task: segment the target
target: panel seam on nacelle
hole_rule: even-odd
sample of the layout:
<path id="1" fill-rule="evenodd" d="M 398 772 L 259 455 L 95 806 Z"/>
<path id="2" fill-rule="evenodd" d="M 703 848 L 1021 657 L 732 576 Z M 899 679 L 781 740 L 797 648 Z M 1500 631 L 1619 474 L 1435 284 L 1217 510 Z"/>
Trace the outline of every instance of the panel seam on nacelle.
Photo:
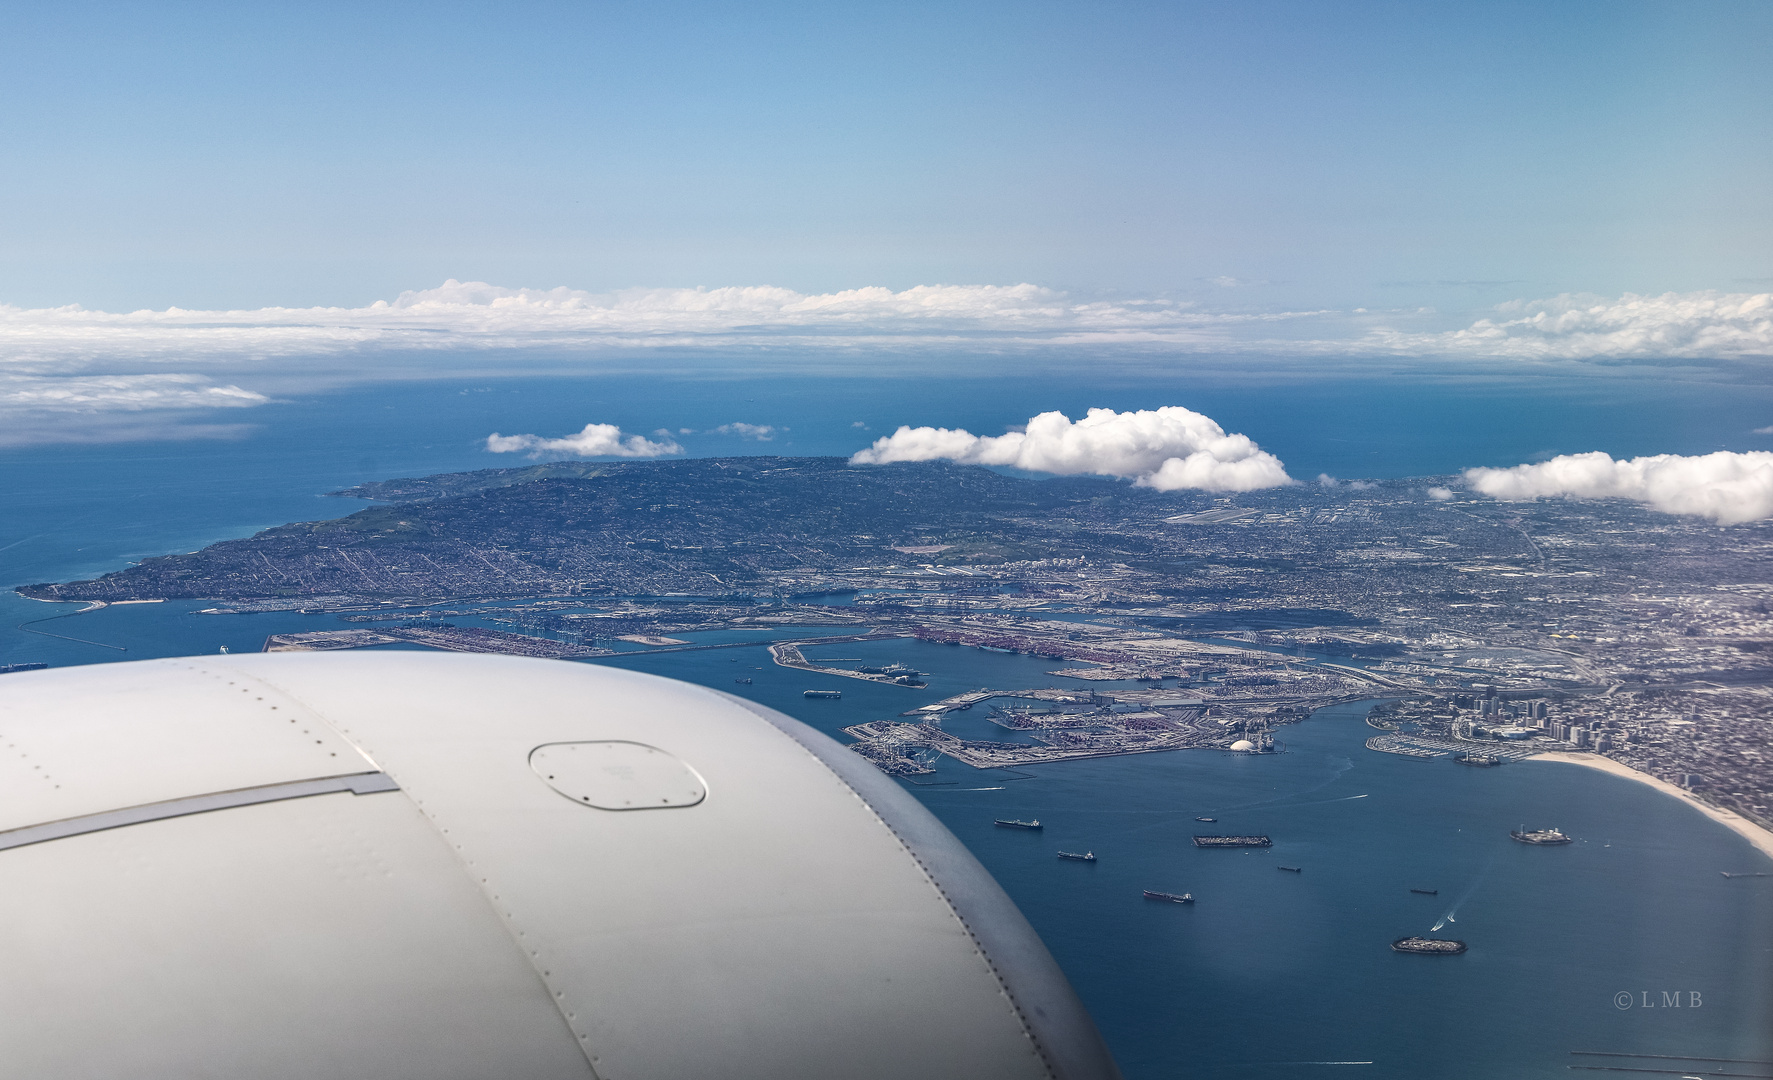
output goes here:
<path id="1" fill-rule="evenodd" d="M 563 998 L 564 990 L 557 989 L 540 959 L 539 950 L 530 949 L 525 931 L 518 929 L 514 913 L 501 904 L 501 897 L 491 891 L 488 879 L 482 875 L 461 844 L 455 840 L 415 791 L 403 786 L 401 790 L 435 831 L 456 860 L 458 866 L 485 900 L 511 939 L 513 945 L 542 985 L 552 1006 L 578 1049 L 593 1080 L 603 1080 L 589 1043 L 589 1030 L 582 1031 L 575 1022 L 576 1014 L 569 1012 Z M 254 671 L 252 677 L 276 689 L 311 712 L 367 759 L 374 761 L 376 757 L 348 728 L 336 722 L 289 688 Z"/>
<path id="2" fill-rule="evenodd" d="M 359 795 L 400 790 L 392 778 L 381 772 L 369 772 L 236 789 L 106 811 L 0 831 L 0 851 L 118 828 L 222 810 L 343 792 Z"/>

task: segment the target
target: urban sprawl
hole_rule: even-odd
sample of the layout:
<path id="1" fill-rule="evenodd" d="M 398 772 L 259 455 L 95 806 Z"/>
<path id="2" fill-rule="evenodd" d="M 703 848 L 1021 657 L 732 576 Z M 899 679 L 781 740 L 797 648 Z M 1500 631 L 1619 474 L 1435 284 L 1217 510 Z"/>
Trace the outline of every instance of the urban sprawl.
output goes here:
<path id="1" fill-rule="evenodd" d="M 1605 755 L 1768 826 L 1773 776 L 1768 760 L 1773 674 L 1773 525 L 1720 526 L 1609 500 L 1508 503 L 1431 489 L 1448 478 L 1292 487 L 1232 496 L 1159 492 L 1099 479 L 1027 480 L 945 463 L 851 466 L 840 459 L 754 458 L 611 464 L 561 463 L 369 484 L 337 494 L 375 503 L 342 519 L 288 525 L 188 554 L 152 559 L 101 579 L 20 589 L 38 599 L 89 602 L 192 598 L 216 601 L 211 612 L 328 611 L 359 627 L 280 636 L 267 649 L 327 649 L 405 642 L 454 649 L 593 659 L 627 644 L 657 651 L 720 647 L 669 636 L 713 629 L 823 627 L 826 637 L 769 639 L 776 664 L 916 689 L 923 672 L 807 657 L 816 644 L 900 637 L 1051 658 L 1049 686 L 988 688 L 848 728 L 857 750 L 893 772 L 923 772 L 939 754 L 980 767 L 1195 747 L 1258 753 L 1276 749 L 1276 729 L 1333 700 L 1386 698 L 1370 717 L 1372 750 L 1487 766 L 1550 750 Z M 1016 741 L 959 740 L 942 729 L 945 715 L 978 706 Z"/>

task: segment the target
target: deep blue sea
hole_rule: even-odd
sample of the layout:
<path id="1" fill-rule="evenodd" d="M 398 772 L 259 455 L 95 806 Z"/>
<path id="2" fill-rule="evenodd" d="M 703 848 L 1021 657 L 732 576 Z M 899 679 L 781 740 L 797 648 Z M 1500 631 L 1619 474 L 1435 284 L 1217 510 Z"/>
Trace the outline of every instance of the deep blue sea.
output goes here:
<path id="1" fill-rule="evenodd" d="M 950 762 L 908 787 L 982 859 L 1032 920 L 1088 1003 L 1129 1077 L 1570 1077 L 1571 1065 L 1690 1070 L 1670 1058 L 1593 1058 L 1575 1051 L 1715 1058 L 1707 1073 L 1773 1074 L 1773 1037 L 1773 878 L 1724 878 L 1719 871 L 1773 871 L 1773 862 L 1693 810 L 1644 786 L 1574 766 L 1532 762 L 1486 771 L 1368 752 L 1362 706 L 1336 706 L 1281 732 L 1287 753 L 1257 757 L 1190 751 L 981 772 Z M 901 423 L 960 426 L 991 435 L 1048 408 L 1190 406 L 1259 441 L 1301 478 L 1426 475 L 1600 448 L 1617 455 L 1773 448 L 1773 393 L 1760 386 L 1615 375 L 1582 379 L 1462 377 L 1417 373 L 1342 381 L 1297 375 L 1219 381 L 1165 373 L 1141 378 L 668 380 L 636 377 L 427 383 L 301 397 L 254 410 L 239 439 L 0 449 L 0 584 L 69 580 L 289 521 L 339 516 L 362 505 L 322 494 L 364 480 L 523 463 L 481 449 L 489 432 L 561 435 L 596 420 L 642 433 L 744 422 L 785 428 L 769 443 L 712 434 L 677 435 L 691 453 L 847 454 Z M 810 648 L 809 654 L 901 660 L 933 673 L 927 690 L 874 685 L 778 669 L 761 647 L 603 660 L 747 695 L 826 730 L 889 716 L 967 688 L 1054 685 L 1050 662 L 906 640 Z M 340 626 L 332 616 L 198 614 L 204 603 L 129 605 L 34 625 L 54 638 L 16 628 L 64 609 L 0 596 L 0 662 L 96 663 L 259 647 L 267 633 Z M 1387 943 L 1442 924 L 1472 947 L 1457 959 L 1397 955 Z M 1188 836 L 1204 829 L 1273 835 L 1272 851 L 1199 851 Z M 1531 848 L 1507 838 L 1521 823 L 1556 824 L 1580 839 L 1567 848 Z M 1002 737 L 975 710 L 948 723 L 961 736 Z M 1195 894 L 1192 907 L 1142 901 L 1145 888 Z M 995 817 L 1039 817 L 1041 834 L 993 828 Z M 832 682 L 842 701 L 807 701 L 800 691 Z M 1058 849 L 1096 851 L 1096 865 L 1058 861 Z"/>

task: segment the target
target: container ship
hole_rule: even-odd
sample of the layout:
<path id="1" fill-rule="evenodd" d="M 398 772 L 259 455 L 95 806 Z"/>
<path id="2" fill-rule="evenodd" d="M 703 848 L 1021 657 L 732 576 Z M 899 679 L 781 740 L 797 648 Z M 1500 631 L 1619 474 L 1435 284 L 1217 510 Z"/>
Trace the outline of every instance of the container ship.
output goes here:
<path id="1" fill-rule="evenodd" d="M 1192 839 L 1195 847 L 1206 848 L 1268 847 L 1273 844 L 1269 836 L 1233 836 L 1211 835 L 1194 835 Z"/>
<path id="2" fill-rule="evenodd" d="M 841 699 L 843 692 L 836 690 L 804 690 L 803 697 L 811 699 Z"/>
<path id="3" fill-rule="evenodd" d="M 1456 955 L 1464 953 L 1467 948 L 1465 942 L 1449 939 L 1438 939 L 1419 937 L 1406 937 L 1395 941 L 1390 945 L 1394 951 L 1425 955 Z"/>
<path id="4" fill-rule="evenodd" d="M 1572 843 L 1573 839 L 1555 828 L 1536 830 L 1523 829 L 1511 831 L 1510 835 L 1514 840 L 1525 843 L 1537 845 L 1559 845 Z"/>
<path id="5" fill-rule="evenodd" d="M 999 827 L 1033 830 L 1040 830 L 1045 827 L 1037 820 L 1026 821 L 1015 819 L 995 819 L 995 825 Z"/>
<path id="6" fill-rule="evenodd" d="M 1161 891 L 1143 890 L 1143 897 L 1148 900 L 1154 900 L 1175 903 L 1193 903 L 1194 899 L 1190 893 L 1176 894 Z"/>

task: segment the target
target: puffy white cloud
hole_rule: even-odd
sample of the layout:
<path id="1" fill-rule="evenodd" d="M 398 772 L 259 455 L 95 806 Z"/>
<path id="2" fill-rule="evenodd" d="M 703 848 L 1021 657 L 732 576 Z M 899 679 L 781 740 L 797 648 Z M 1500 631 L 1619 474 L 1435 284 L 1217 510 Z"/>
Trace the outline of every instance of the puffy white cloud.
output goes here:
<path id="1" fill-rule="evenodd" d="M 623 435 L 617 425 L 591 423 L 579 432 L 559 438 L 546 438 L 531 434 L 505 436 L 495 432 L 486 439 L 486 448 L 493 453 L 530 452 L 532 457 L 556 454 L 583 457 L 615 457 L 648 458 L 682 453 L 684 449 L 666 434 L 656 442 L 640 435 Z"/>
<path id="2" fill-rule="evenodd" d="M 1437 501 L 1445 501 L 1450 500 L 1454 497 L 1454 493 L 1451 489 L 1441 486 L 1431 486 L 1424 490 L 1430 499 Z"/>
<path id="3" fill-rule="evenodd" d="M 1773 451 L 1721 452 L 1697 456 L 1659 455 L 1620 461 L 1598 451 L 1557 457 L 1545 462 L 1503 469 L 1475 468 L 1466 470 L 1464 477 L 1473 489 L 1500 499 L 1522 500 L 1561 495 L 1588 498 L 1621 498 L 1642 502 L 1666 513 L 1703 516 L 1727 525 L 1773 516 Z"/>
<path id="4" fill-rule="evenodd" d="M 978 436 L 961 429 L 903 426 L 850 458 L 855 465 L 945 459 L 964 463 L 1007 466 L 1062 475 L 1091 474 L 1133 478 L 1137 484 L 1163 490 L 1245 491 L 1291 484 L 1281 462 L 1242 434 L 1228 434 L 1212 419 L 1180 406 L 1121 413 L 1110 409 L 1092 409 L 1076 423 L 1059 411 L 1047 412 L 1030 419 L 1024 429 L 999 436 Z"/>
<path id="5" fill-rule="evenodd" d="M 741 438 L 757 441 L 772 441 L 778 429 L 771 425 L 757 425 L 740 422 L 736 422 L 722 425 L 714 429 L 715 433 L 726 435 L 735 435 Z"/>
<path id="6" fill-rule="evenodd" d="M 1732 359 L 1773 356 L 1773 293 L 1741 293 L 1693 292 L 1644 296 L 1628 294 L 1616 300 L 1568 294 L 1549 299 L 1513 302 L 1499 306 L 1496 317 L 1481 319 L 1465 329 L 1439 333 L 1405 333 L 1383 329 L 1372 332 L 1368 341 L 1392 351 L 1435 356 L 1540 360 L 1637 359 Z"/>

